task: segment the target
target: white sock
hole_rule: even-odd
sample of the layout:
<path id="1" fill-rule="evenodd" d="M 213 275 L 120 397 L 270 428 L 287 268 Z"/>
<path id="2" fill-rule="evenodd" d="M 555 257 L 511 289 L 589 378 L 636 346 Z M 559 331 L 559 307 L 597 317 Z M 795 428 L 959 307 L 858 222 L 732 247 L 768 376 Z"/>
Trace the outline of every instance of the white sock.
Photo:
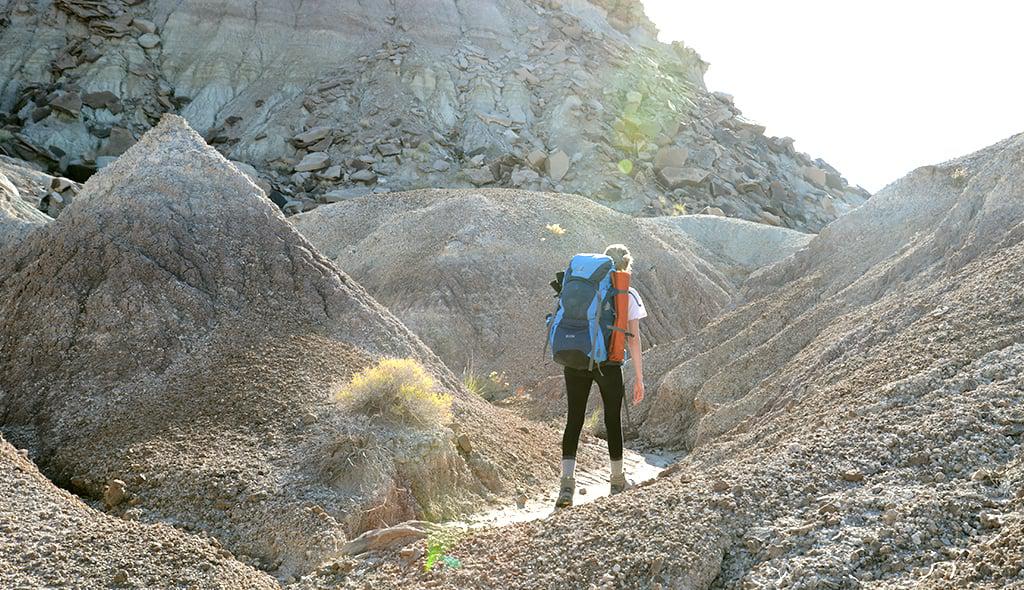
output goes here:
<path id="1" fill-rule="evenodd" d="M 576 462 L 575 458 L 563 458 L 561 462 L 562 466 L 562 478 L 570 478 L 574 476 Z"/>
<path id="2" fill-rule="evenodd" d="M 611 460 L 611 477 L 623 476 L 623 462 L 620 458 L 620 460 Z"/>

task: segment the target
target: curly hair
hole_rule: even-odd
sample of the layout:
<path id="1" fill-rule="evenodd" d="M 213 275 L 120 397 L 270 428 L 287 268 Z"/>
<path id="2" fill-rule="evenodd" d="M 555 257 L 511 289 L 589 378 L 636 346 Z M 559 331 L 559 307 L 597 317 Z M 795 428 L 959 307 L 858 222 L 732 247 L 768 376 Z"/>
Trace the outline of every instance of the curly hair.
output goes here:
<path id="1" fill-rule="evenodd" d="M 622 244 L 612 244 L 607 247 L 604 252 L 605 255 L 611 257 L 614 262 L 615 268 L 618 271 L 629 272 L 633 259 L 627 247 Z"/>

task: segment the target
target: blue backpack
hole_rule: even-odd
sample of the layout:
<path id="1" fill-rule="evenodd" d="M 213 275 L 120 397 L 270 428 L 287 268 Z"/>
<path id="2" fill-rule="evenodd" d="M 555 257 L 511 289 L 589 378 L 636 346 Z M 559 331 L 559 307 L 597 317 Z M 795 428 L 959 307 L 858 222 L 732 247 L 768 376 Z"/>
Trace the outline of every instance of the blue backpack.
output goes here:
<path id="1" fill-rule="evenodd" d="M 550 347 L 554 361 L 567 367 L 589 371 L 608 360 L 608 346 L 615 321 L 613 299 L 616 291 L 612 288 L 611 274 L 614 269 L 614 262 L 610 257 L 600 254 L 577 254 L 571 261 L 561 280 L 558 305 L 555 312 L 547 316 L 548 336 L 545 348 Z"/>

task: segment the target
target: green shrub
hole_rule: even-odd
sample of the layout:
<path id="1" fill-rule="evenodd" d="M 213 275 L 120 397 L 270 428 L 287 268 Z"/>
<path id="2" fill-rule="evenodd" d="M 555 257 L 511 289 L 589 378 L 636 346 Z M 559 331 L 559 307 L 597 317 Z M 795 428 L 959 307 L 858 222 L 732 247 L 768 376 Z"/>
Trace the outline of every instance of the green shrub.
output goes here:
<path id="1" fill-rule="evenodd" d="M 488 376 L 483 376 L 477 373 L 470 367 L 465 370 L 463 374 L 463 383 L 469 391 L 489 401 L 493 401 L 504 397 L 508 391 L 510 386 L 504 373 L 499 373 L 492 371 Z"/>
<path id="2" fill-rule="evenodd" d="M 451 418 L 451 396 L 438 390 L 433 379 L 419 363 L 412 359 L 384 359 L 377 364 L 359 372 L 337 394 L 338 401 L 348 411 L 382 419 L 389 423 L 423 427 L 439 426 Z"/>

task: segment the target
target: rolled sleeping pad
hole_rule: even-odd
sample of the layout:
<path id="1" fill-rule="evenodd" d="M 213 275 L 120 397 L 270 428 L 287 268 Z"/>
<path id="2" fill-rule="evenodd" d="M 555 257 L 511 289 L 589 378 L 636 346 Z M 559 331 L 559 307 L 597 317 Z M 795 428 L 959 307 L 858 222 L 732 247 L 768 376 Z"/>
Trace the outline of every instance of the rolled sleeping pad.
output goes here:
<path id="1" fill-rule="evenodd" d="M 611 276 L 611 283 L 616 292 L 614 298 L 615 320 L 608 351 L 608 362 L 619 363 L 624 362 L 625 352 L 625 341 L 628 325 L 630 273 L 621 271 L 612 271 Z"/>

